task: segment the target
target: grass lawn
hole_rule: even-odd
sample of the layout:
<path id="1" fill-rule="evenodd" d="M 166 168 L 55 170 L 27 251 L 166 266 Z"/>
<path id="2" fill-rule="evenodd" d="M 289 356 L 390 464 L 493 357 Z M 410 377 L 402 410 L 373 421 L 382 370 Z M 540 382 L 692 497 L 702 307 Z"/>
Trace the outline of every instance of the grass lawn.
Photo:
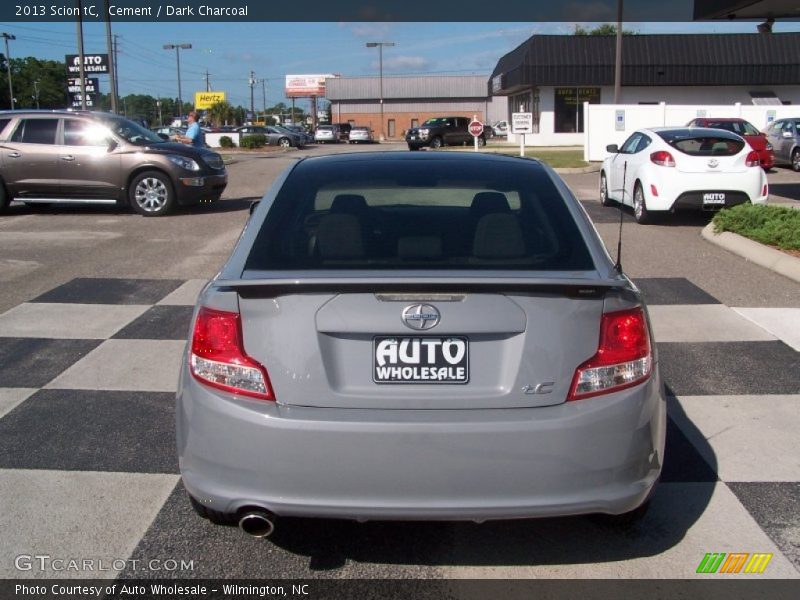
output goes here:
<path id="1" fill-rule="evenodd" d="M 583 150 L 560 150 L 538 149 L 534 147 L 529 147 L 525 149 L 525 156 L 529 158 L 536 158 L 546 163 L 553 168 L 565 168 L 586 167 L 590 164 L 583 159 Z M 491 142 L 487 146 L 480 149 L 481 152 L 500 154 L 512 156 L 519 156 L 519 147 L 508 146 L 498 147 L 492 147 Z M 459 151 L 471 151 L 474 149 L 470 148 L 458 148 Z"/>
<path id="2" fill-rule="evenodd" d="M 720 212 L 715 215 L 713 220 L 715 232 L 720 233 L 726 231 L 733 232 L 758 242 L 778 248 L 796 255 L 800 255 L 800 211 L 792 208 L 773 205 L 755 205 L 743 204 Z"/>

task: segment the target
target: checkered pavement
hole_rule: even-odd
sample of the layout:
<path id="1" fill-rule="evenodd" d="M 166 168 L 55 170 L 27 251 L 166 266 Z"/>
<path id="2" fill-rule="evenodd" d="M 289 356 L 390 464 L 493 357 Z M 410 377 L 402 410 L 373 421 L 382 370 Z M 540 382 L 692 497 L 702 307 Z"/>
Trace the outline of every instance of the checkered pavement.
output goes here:
<path id="1" fill-rule="evenodd" d="M 174 439 L 174 391 L 193 305 L 203 280 L 75 279 L 0 315 L 0 527 L 0 577 L 270 577 L 449 577 L 692 578 L 705 552 L 763 552 L 775 554 L 762 577 L 800 577 L 800 409 L 800 309 L 729 308 L 686 279 L 638 279 L 649 305 L 669 400 L 668 440 L 662 481 L 645 521 L 627 531 L 587 518 L 556 519 L 486 523 L 357 523 L 286 518 L 270 542 L 252 539 L 232 528 L 214 526 L 194 515 L 180 484 Z M 105 571 L 20 571 L 14 567 L 17 555 L 38 555 L 69 559 L 125 560 L 126 566 Z M 192 561 L 191 569 L 147 570 L 150 560 Z"/>

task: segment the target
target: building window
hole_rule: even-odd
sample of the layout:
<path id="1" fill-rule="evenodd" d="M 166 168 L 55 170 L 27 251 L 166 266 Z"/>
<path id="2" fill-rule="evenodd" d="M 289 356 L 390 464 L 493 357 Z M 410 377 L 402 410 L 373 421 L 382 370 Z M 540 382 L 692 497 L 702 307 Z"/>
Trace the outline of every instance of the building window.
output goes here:
<path id="1" fill-rule="evenodd" d="M 571 88 L 555 88 L 555 133 L 576 133 L 584 131 L 583 116 L 583 103 L 600 104 L 600 88 L 593 88 L 589 87 L 579 88 L 569 87 Z"/>
<path id="2" fill-rule="evenodd" d="M 540 117 L 539 96 L 539 92 L 538 88 L 533 88 L 522 93 L 514 95 L 510 97 L 510 113 L 519 112 L 529 112 L 532 114 L 533 126 L 533 133 L 539 133 L 539 121 Z"/>
<path id="3" fill-rule="evenodd" d="M 410 127 L 413 128 L 418 128 L 419 126 L 419 119 L 415 118 L 414 117 L 411 121 Z"/>
<path id="4" fill-rule="evenodd" d="M 395 119 L 389 119 L 388 122 L 388 137 L 392 138 L 395 137 L 396 133 L 396 123 Z"/>

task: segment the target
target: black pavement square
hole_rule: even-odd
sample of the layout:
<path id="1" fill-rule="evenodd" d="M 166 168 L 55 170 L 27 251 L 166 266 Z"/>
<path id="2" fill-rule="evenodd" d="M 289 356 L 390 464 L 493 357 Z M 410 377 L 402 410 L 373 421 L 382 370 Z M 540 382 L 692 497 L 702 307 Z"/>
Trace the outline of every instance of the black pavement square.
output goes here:
<path id="1" fill-rule="evenodd" d="M 125 279 L 103 278 L 76 278 L 37 297 L 30 302 L 51 303 L 115 304 L 130 305 L 144 305 L 157 303 L 185 282 L 181 280 L 163 279 Z"/>
<path id="2" fill-rule="evenodd" d="M 99 345 L 103 340 L 83 340 L 67 339 L 63 340 L 35 338 L 0 338 L 0 387 L 42 387 L 52 380 Z"/>
<path id="3" fill-rule="evenodd" d="M 193 310 L 192 306 L 154 306 L 111 337 L 117 339 L 179 340 L 186 340 L 187 338 Z"/>
<path id="4" fill-rule="evenodd" d="M 596 200 L 581 201 L 581 203 L 591 219 L 595 223 L 618 223 L 620 220 L 620 209 L 616 207 L 604 207 Z M 623 217 L 622 215 L 623 222 L 634 222 L 633 216 L 629 209 L 622 209 Z"/>
<path id="5" fill-rule="evenodd" d="M 758 524 L 793 564 L 800 570 L 800 546 L 797 542 L 800 525 L 800 482 L 741 482 L 727 484 Z"/>
<path id="6" fill-rule="evenodd" d="M 174 413 L 175 394 L 171 393 L 83 390 L 40 390 L 0 420 L 0 468 L 129 472 L 148 473 L 178 473 L 175 438 Z"/>
<path id="7" fill-rule="evenodd" d="M 643 293 L 646 303 L 650 305 L 705 304 L 720 304 L 718 300 L 685 278 L 641 278 L 633 280 Z"/>
<path id="8" fill-rule="evenodd" d="M 718 478 L 715 471 L 704 459 L 695 447 L 686 437 L 681 430 L 670 418 L 667 424 L 667 432 L 661 481 L 667 483 L 708 482 L 715 482 Z"/>
<path id="9" fill-rule="evenodd" d="M 730 395 L 761 394 L 800 394 L 800 354 L 781 341 L 751 342 L 661 343 L 657 344 L 661 376 L 673 395 Z"/>

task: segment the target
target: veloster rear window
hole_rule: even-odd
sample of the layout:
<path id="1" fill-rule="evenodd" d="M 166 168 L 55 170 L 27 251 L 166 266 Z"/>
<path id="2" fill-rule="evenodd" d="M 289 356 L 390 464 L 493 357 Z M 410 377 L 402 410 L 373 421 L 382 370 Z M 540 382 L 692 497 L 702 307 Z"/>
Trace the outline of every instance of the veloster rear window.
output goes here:
<path id="1" fill-rule="evenodd" d="M 546 172 L 535 163 L 524 161 L 404 160 L 384 158 L 300 162 L 288 177 L 277 196 L 248 256 L 246 270 L 352 270 L 422 269 L 439 270 L 593 270 L 594 265 L 582 235 L 563 198 Z"/>
<path id="2" fill-rule="evenodd" d="M 659 134 L 670 146 L 683 153 L 692 156 L 732 156 L 740 153 L 745 144 L 744 140 L 731 136 L 724 135 L 716 136 L 712 134 L 690 134 L 684 135 L 661 132 Z"/>

